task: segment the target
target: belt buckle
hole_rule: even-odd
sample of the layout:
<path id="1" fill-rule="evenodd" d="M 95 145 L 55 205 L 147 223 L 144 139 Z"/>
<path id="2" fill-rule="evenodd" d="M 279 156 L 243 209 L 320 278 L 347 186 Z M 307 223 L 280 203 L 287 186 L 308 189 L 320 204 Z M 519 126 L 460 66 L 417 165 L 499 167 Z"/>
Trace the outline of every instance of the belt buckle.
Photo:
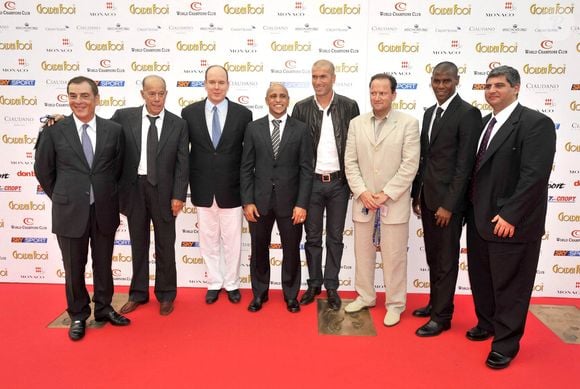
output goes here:
<path id="1" fill-rule="evenodd" d="M 331 182 L 331 174 L 321 174 L 322 183 L 323 182 Z"/>

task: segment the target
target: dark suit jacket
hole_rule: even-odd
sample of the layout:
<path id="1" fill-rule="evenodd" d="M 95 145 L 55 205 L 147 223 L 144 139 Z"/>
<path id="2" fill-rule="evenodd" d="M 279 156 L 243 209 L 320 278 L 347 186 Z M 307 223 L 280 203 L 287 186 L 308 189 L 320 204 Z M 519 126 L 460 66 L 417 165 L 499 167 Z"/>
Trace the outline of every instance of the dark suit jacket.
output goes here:
<path id="1" fill-rule="evenodd" d="M 436 128 L 432 129 L 431 138 L 428 133 L 430 122 L 434 111 L 437 105 L 428 108 L 424 114 L 421 135 L 421 155 L 418 173 L 413 183 L 412 196 L 416 203 L 418 200 L 422 189 L 425 202 L 430 210 L 435 211 L 440 207 L 455 213 L 464 211 L 466 206 L 466 192 L 469 178 L 472 172 L 477 146 L 482 124 L 480 111 L 463 100 L 457 95 L 450 103 L 444 112 Z"/>
<path id="2" fill-rule="evenodd" d="M 228 101 L 228 111 L 221 138 L 217 148 L 214 148 L 208 129 L 205 116 L 205 100 L 191 104 L 183 109 L 181 115 L 187 122 L 191 147 L 189 160 L 190 164 L 189 176 L 192 202 L 195 206 L 209 207 L 213 204 L 214 195 L 219 208 L 232 208 L 241 206 L 240 193 L 240 183 L 239 170 L 241 159 L 244 133 L 248 123 L 252 121 L 252 112 L 239 104 Z"/>
<path id="3" fill-rule="evenodd" d="M 158 179 L 159 207 L 165 220 L 170 221 L 173 217 L 171 209 L 171 199 L 186 200 L 188 180 L 189 176 L 188 155 L 189 150 L 187 129 L 185 121 L 165 109 L 164 119 L 161 129 L 158 147 L 156 163 Z M 142 119 L 143 106 L 117 110 L 111 119 L 123 126 L 126 144 L 122 174 L 120 184 L 121 191 L 120 196 L 120 209 L 123 214 L 130 216 L 132 209 L 131 195 L 134 191 L 137 183 L 139 162 L 141 153 Z"/>
<path id="4" fill-rule="evenodd" d="M 518 104 L 516 108 L 505 123 L 501 127 L 491 140 L 479 168 L 474 174 L 476 188 L 473 201 L 474 220 L 477 230 L 483 239 L 490 241 L 520 243 L 538 240 L 543 235 L 547 206 L 548 183 L 555 152 L 556 138 L 554 122 L 547 116 Z M 494 224 L 490 220 L 497 214 L 515 227 L 514 237 L 509 239 L 499 238 L 493 235 Z M 491 114 L 482 119 L 485 125 L 490 120 Z"/>
<path id="5" fill-rule="evenodd" d="M 255 204 L 260 214 L 267 214 L 272 205 L 278 217 L 291 216 L 294 207 L 308 208 L 312 188 L 313 172 L 313 159 L 312 142 L 308 129 L 305 124 L 288 116 L 282 135 L 277 160 L 274 157 L 267 115 L 249 124 L 245 134 L 242 162 L 240 171 L 241 183 L 241 195 L 243 204 Z M 272 190 L 276 191 L 276 203 L 271 205 Z"/>
<path id="6" fill-rule="evenodd" d="M 44 129 L 39 136 L 36 151 L 34 168 L 36 176 L 41 186 L 52 201 L 52 232 L 58 235 L 71 238 L 81 237 L 85 232 L 89 218 L 90 207 L 89 202 L 90 187 L 92 183 L 95 201 L 94 205 L 98 228 L 105 234 L 114 233 L 119 224 L 118 183 L 122 166 L 124 143 L 122 128 L 119 124 L 96 116 L 96 125 L 97 137 L 92 169 L 87 163 L 73 117 L 69 115 L 53 126 Z"/>

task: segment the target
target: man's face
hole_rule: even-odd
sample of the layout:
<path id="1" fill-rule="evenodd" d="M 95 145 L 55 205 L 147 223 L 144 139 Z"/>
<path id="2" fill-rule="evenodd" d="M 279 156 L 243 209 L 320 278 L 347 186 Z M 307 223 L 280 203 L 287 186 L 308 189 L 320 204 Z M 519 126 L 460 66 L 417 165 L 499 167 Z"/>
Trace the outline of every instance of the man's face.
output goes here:
<path id="1" fill-rule="evenodd" d="M 505 75 L 500 75 L 500 76 L 488 78 L 485 85 L 485 99 L 490 104 L 493 109 L 494 113 L 498 113 L 515 101 L 521 85 L 515 85 L 512 87 L 507 80 Z"/>
<path id="2" fill-rule="evenodd" d="M 145 84 L 141 93 L 142 98 L 144 99 L 147 112 L 151 115 L 157 116 L 163 111 L 167 94 L 164 82 L 160 78 L 150 77 L 145 82 Z"/>
<path id="3" fill-rule="evenodd" d="M 218 67 L 214 67 L 208 70 L 205 82 L 205 87 L 209 101 L 215 105 L 221 103 L 226 97 L 229 88 L 229 84 L 226 73 L 222 68 Z"/>
<path id="4" fill-rule="evenodd" d="M 391 92 L 391 83 L 389 79 L 376 79 L 371 83 L 370 90 L 370 100 L 374 115 L 380 118 L 384 117 L 390 112 L 392 104 L 396 97 L 396 92 Z"/>
<path id="5" fill-rule="evenodd" d="M 266 97 L 266 102 L 269 108 L 270 114 L 276 118 L 279 118 L 285 114 L 287 110 L 289 103 L 289 98 L 287 90 L 283 86 L 279 85 L 273 85 L 269 90 L 268 94 Z"/>
<path id="6" fill-rule="evenodd" d="M 94 95 L 90 85 L 88 82 L 84 82 L 77 84 L 70 84 L 68 88 L 68 99 L 69 105 L 75 116 L 80 120 L 85 123 L 89 122 L 95 115 L 96 107 L 99 101 L 99 95 Z"/>
<path id="7" fill-rule="evenodd" d="M 449 99 L 455 92 L 457 86 L 459 82 L 459 76 L 454 75 L 454 73 L 450 71 L 435 71 L 431 78 L 431 85 L 434 93 L 437 100 L 440 105 Z"/>
<path id="8" fill-rule="evenodd" d="M 324 66 L 312 67 L 312 85 L 314 90 L 317 97 L 323 97 L 333 93 L 332 92 L 336 77 L 335 74 L 332 74 L 330 68 Z"/>

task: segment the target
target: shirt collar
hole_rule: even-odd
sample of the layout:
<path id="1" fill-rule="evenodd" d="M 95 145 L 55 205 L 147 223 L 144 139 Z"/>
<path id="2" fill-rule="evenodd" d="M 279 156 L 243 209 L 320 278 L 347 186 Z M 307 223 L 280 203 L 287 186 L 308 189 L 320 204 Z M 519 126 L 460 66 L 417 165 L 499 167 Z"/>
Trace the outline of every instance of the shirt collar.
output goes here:
<path id="1" fill-rule="evenodd" d="M 457 95 L 457 93 L 458 95 L 457 90 L 452 96 L 447 99 L 444 103 L 440 105 L 438 103 L 437 107 L 439 107 L 443 109 L 443 111 L 446 111 L 451 102 Z"/>
<path id="2" fill-rule="evenodd" d="M 146 117 L 149 116 L 157 116 L 159 119 L 160 120 L 156 123 L 163 123 L 165 110 L 164 108 L 158 115 L 152 115 L 149 113 L 148 112 L 145 105 L 143 105 L 142 110 L 142 118 L 145 123 L 145 119 L 150 120 Z"/>
<path id="3" fill-rule="evenodd" d="M 74 115 L 72 115 L 75 122 L 76 127 L 78 132 L 80 132 L 83 124 L 86 124 L 83 122 L 73 114 Z M 94 115 L 92 119 L 87 123 L 92 130 L 96 131 L 96 115 Z"/>
<path id="4" fill-rule="evenodd" d="M 225 99 L 219 103 L 217 104 L 212 103 L 209 99 L 206 99 L 205 104 L 205 110 L 208 111 L 212 111 L 213 107 L 217 105 L 217 108 L 220 113 L 225 111 L 227 109 L 228 101 L 229 100 Z"/>

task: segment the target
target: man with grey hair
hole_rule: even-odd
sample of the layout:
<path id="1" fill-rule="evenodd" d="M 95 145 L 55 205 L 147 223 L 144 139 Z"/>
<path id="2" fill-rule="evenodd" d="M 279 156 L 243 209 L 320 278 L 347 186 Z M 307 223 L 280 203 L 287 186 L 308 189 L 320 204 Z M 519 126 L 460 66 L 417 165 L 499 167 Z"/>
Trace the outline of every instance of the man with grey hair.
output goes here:
<path id="1" fill-rule="evenodd" d="M 490 72 L 485 83 L 485 97 L 494 112 L 483 118 L 484 130 L 480 138 L 469 189 L 469 201 L 467 219 L 468 268 L 478 325 L 467 331 L 467 338 L 474 341 L 481 341 L 493 336 L 490 352 L 486 360 L 486 366 L 495 369 L 506 368 L 519 351 L 537 268 L 547 209 L 548 184 L 555 152 L 556 140 L 554 121 L 543 114 L 519 104 L 520 76 L 516 69 L 508 66 L 500 66 Z"/>
<path id="2" fill-rule="evenodd" d="M 293 109 L 292 117 L 306 123 L 310 131 L 313 143 L 314 159 L 314 178 L 312 194 L 308 211 L 308 217 L 305 223 L 306 238 L 305 249 L 309 275 L 307 291 L 301 297 L 300 304 L 310 304 L 321 291 L 322 284 L 326 287 L 328 306 L 334 310 L 338 310 L 342 304 L 337 292 L 343 251 L 343 234 L 350 192 L 344 173 L 344 155 L 349 124 L 351 119 L 359 115 L 359 108 L 355 101 L 334 92 L 333 88 L 336 78 L 334 64 L 327 60 L 317 60 L 312 67 L 312 84 L 315 94 L 296 103 Z M 326 214 L 326 257 L 323 275 L 322 265 L 324 214 Z"/>

